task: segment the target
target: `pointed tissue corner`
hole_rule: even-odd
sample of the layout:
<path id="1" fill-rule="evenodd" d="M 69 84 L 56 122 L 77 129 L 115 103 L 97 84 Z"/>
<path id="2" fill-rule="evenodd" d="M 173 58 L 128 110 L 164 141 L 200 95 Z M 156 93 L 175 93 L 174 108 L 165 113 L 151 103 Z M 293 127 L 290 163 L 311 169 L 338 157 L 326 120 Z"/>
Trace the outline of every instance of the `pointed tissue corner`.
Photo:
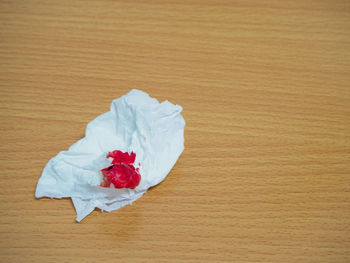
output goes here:
<path id="1" fill-rule="evenodd" d="M 166 101 L 160 103 L 146 93 L 138 90 L 131 90 L 128 94 L 112 101 L 110 111 L 99 116 L 88 124 L 86 128 L 85 137 L 76 142 L 66 151 L 61 151 L 47 163 L 38 182 L 35 194 L 36 198 L 46 197 L 57 198 L 71 197 L 77 214 L 78 223 L 96 208 L 110 212 L 133 202 L 142 196 L 149 188 L 158 184 L 167 176 L 184 149 L 184 132 L 185 122 L 181 114 L 182 107 Z"/>

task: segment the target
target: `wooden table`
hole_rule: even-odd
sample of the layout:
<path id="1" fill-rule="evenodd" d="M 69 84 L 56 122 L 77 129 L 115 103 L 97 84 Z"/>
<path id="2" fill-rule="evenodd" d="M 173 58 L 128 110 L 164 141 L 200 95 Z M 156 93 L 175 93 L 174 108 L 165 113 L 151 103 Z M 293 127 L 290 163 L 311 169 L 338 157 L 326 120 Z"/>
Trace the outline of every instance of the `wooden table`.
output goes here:
<path id="1" fill-rule="evenodd" d="M 0 149 L 1 166 L 0 189 L 0 262 L 7 262 L 294 262 L 350 262 L 350 1 L 89 1 L 0 1 L 0 95 L 1 100 Z M 110 101 L 134 88 L 143 90 L 162 101 L 166 99 L 184 107 L 183 114 L 187 124 L 185 131 L 185 150 L 166 180 L 133 204 L 111 213 L 102 213 L 96 210 L 81 223 L 75 223 L 75 212 L 70 200 L 34 199 L 34 191 L 42 170 L 48 160 L 84 136 L 86 123 L 109 109 Z"/>

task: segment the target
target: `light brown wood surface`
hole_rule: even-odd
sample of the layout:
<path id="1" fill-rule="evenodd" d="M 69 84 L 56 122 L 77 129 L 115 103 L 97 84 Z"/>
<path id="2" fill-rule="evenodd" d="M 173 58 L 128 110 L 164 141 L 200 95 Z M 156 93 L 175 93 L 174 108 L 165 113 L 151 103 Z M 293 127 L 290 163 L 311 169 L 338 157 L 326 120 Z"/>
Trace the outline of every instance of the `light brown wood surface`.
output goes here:
<path id="1" fill-rule="evenodd" d="M 79 1 L 0 1 L 0 164 L 0 262 L 273 262 L 350 262 L 350 1 Z M 86 124 L 98 115 L 108 111 L 111 100 L 120 97 L 133 88 L 144 90 L 161 101 L 166 99 L 182 106 L 187 125 L 185 129 L 185 150 L 167 179 L 133 204 L 111 213 L 102 213 L 96 210 L 81 223 L 75 223 L 75 212 L 70 200 L 34 199 L 34 191 L 42 170 L 48 160 L 83 136 Z"/>

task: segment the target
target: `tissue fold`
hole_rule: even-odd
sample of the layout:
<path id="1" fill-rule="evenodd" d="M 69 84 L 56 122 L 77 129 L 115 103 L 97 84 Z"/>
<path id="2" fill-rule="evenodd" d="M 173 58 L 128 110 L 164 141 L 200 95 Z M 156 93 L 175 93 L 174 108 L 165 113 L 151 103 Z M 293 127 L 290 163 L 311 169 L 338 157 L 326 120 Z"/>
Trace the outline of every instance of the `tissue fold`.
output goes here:
<path id="1" fill-rule="evenodd" d="M 46 197 L 57 198 L 71 197 L 77 214 L 76 220 L 79 222 L 96 208 L 110 212 L 131 203 L 142 196 L 148 188 L 157 185 L 167 176 L 184 149 L 184 131 L 185 121 L 181 115 L 182 107 L 166 101 L 160 103 L 146 93 L 138 90 L 133 90 L 118 99 L 112 101 L 110 111 L 101 115 L 89 123 L 86 128 L 85 137 L 75 143 L 67 150 L 59 153 L 47 163 L 38 182 L 35 194 L 36 198 Z M 141 180 L 138 186 L 134 189 L 123 188 L 117 189 L 112 186 L 108 188 L 100 186 L 103 177 L 100 170 L 110 165 L 110 161 L 106 157 L 108 153 L 118 149 L 124 152 L 132 152 L 136 153 L 135 167 L 139 169 L 141 176 Z"/>

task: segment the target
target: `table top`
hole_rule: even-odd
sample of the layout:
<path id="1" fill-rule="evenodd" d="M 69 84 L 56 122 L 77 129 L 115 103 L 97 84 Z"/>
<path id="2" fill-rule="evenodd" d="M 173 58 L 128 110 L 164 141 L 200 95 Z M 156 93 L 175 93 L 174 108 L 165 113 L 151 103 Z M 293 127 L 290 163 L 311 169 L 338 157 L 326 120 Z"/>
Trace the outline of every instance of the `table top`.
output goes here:
<path id="1" fill-rule="evenodd" d="M 0 189 L 0 262 L 275 262 L 350 262 L 350 3 L 345 1 L 92 1 L 0 1 L 0 90 L 1 94 L 0 149 L 1 166 Z M 47 161 L 83 136 L 88 122 L 109 109 L 110 101 L 125 94 L 132 89 L 141 89 L 161 101 L 166 100 L 182 106 L 185 120 L 185 150 L 168 177 L 132 205 L 110 213 L 96 210 L 80 223 L 75 223 L 75 212 L 70 199 L 34 199 L 36 184 Z"/>

